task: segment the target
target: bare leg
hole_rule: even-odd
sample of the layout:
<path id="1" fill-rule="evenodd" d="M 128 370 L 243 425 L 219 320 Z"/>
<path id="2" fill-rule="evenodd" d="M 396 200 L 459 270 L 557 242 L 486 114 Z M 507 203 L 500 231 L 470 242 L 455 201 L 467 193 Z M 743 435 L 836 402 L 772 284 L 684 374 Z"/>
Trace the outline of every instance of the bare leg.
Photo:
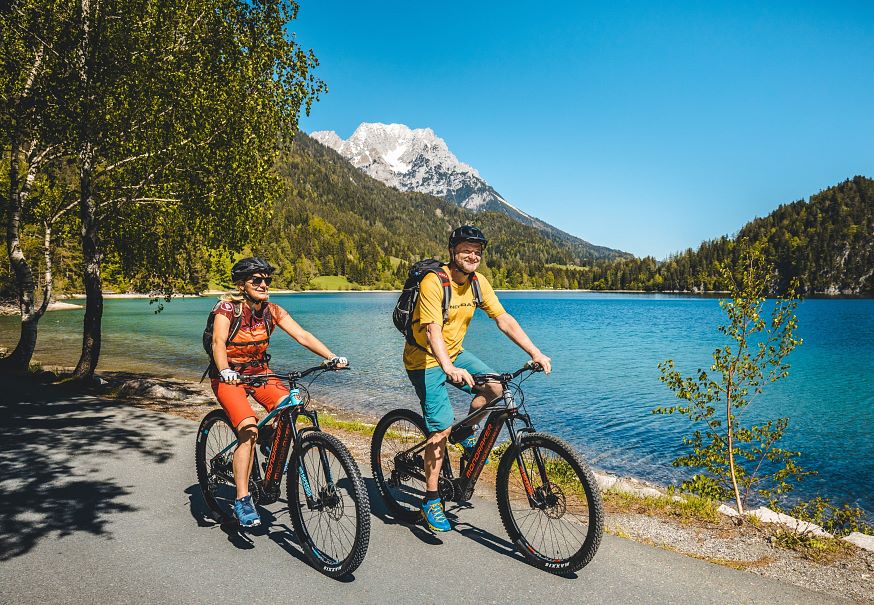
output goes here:
<path id="1" fill-rule="evenodd" d="M 479 387 L 477 393 L 471 402 L 468 414 L 470 414 L 486 405 L 486 404 L 502 394 L 502 388 L 500 384 L 494 383 L 487 383 Z M 483 415 L 478 415 L 471 419 L 468 424 L 474 424 L 478 422 L 482 419 Z"/>
<path id="2" fill-rule="evenodd" d="M 443 431 L 433 433 L 428 439 L 428 443 L 425 448 L 424 453 L 426 484 L 427 491 L 437 491 L 439 475 L 445 453 L 446 441 L 451 429 L 447 429 Z"/>
<path id="3" fill-rule="evenodd" d="M 239 443 L 233 455 L 233 468 L 236 491 L 236 498 L 239 499 L 249 494 L 249 482 L 254 458 L 253 449 L 258 433 L 256 418 L 250 417 L 240 422 L 237 428 Z"/>

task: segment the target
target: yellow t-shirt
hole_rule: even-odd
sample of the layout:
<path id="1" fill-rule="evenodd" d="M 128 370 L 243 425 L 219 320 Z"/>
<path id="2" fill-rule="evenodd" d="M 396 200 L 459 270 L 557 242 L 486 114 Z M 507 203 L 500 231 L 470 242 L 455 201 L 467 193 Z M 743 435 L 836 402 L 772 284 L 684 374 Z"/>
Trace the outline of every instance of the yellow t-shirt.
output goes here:
<path id="1" fill-rule="evenodd" d="M 438 360 L 430 353 L 425 327 L 429 323 L 443 324 L 442 334 L 450 357 L 453 361 L 462 350 L 463 339 L 476 308 L 473 290 L 469 282 L 459 285 L 450 279 L 451 294 L 448 313 L 448 320 L 444 325 L 442 312 L 443 290 L 440 278 L 435 273 L 429 273 L 423 279 L 420 285 L 420 294 L 413 314 L 411 327 L 414 338 L 427 352 L 409 343 L 405 345 L 403 357 L 405 368 L 409 370 L 419 370 L 439 366 Z M 485 277 L 477 273 L 478 281 L 482 299 L 481 307 L 491 319 L 506 313 L 491 285 Z M 450 269 L 445 265 L 442 269 L 450 276 Z"/>

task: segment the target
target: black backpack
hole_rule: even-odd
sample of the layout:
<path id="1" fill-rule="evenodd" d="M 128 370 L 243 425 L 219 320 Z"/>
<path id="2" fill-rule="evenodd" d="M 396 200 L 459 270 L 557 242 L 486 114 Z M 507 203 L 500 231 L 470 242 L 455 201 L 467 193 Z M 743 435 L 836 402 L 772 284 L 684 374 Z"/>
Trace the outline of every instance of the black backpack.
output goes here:
<path id="1" fill-rule="evenodd" d="M 394 309 L 392 317 L 395 326 L 405 337 L 407 343 L 422 348 L 415 340 L 412 333 L 412 317 L 419 297 L 420 285 L 423 278 L 429 273 L 435 273 L 441 281 L 443 289 L 442 311 L 444 325 L 448 320 L 448 316 L 451 293 L 450 276 L 443 270 L 443 263 L 436 259 L 427 259 L 414 263 L 410 269 L 401 294 Z M 470 279 L 475 304 L 478 308 L 482 303 L 482 298 L 476 274 L 472 272 Z"/>
<path id="2" fill-rule="evenodd" d="M 215 316 L 215 312 L 224 301 L 220 300 L 213 308 L 208 317 L 205 329 L 203 330 L 202 341 L 203 347 L 209 358 L 209 365 L 203 375 L 201 381 L 211 370 L 216 369 L 212 351 L 212 339 Z M 234 338 L 239 331 L 242 323 L 242 301 L 232 301 L 234 312 L 229 329 L 226 344 L 231 344 Z M 264 308 L 264 319 L 268 334 L 268 340 L 275 326 L 273 320 L 269 304 Z"/>

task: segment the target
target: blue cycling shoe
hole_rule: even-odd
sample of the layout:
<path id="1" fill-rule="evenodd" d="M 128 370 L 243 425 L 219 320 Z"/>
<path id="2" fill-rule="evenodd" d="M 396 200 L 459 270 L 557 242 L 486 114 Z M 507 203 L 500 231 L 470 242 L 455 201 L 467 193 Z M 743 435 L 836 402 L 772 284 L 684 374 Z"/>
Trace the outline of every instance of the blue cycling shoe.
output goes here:
<path id="1" fill-rule="evenodd" d="M 247 528 L 259 526 L 261 522 L 260 517 L 253 505 L 250 494 L 234 501 L 234 512 L 239 524 L 243 527 Z"/>
<path id="2" fill-rule="evenodd" d="M 452 527 L 445 515 L 443 507 L 440 498 L 427 501 L 423 501 L 421 505 L 421 510 L 422 516 L 425 521 L 426 526 L 435 532 L 447 532 L 452 530 Z"/>
<path id="3" fill-rule="evenodd" d="M 458 443 L 463 449 L 468 459 L 472 459 L 477 441 L 478 437 L 475 433 Z M 489 464 L 490 460 L 490 457 L 487 457 L 484 464 Z"/>

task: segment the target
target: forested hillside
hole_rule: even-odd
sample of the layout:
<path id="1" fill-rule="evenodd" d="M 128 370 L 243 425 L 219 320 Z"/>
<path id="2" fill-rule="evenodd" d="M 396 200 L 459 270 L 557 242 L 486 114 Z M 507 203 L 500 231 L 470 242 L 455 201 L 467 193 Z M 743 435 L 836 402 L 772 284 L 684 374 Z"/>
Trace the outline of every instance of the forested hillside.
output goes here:
<path id="1" fill-rule="evenodd" d="M 810 197 L 810 201 L 798 201 L 780 206 L 766 217 L 753 220 L 742 228 L 735 237 L 725 237 L 704 242 L 695 250 L 689 249 L 660 263 L 651 258 L 623 260 L 611 263 L 598 263 L 592 268 L 575 269 L 571 272 L 580 286 L 607 289 L 636 289 L 666 291 L 712 291 L 725 289 L 718 279 L 714 263 L 731 259 L 733 252 L 732 241 L 741 237 L 754 241 L 766 241 L 765 254 L 775 265 L 774 291 L 784 291 L 792 279 L 797 278 L 803 294 L 874 294 L 874 180 L 858 176 Z"/>
<path id="2" fill-rule="evenodd" d="M 714 263 L 732 258 L 734 237 L 767 241 L 765 251 L 776 267 L 774 291 L 781 291 L 796 277 L 804 293 L 874 293 L 874 180 L 859 176 L 812 196 L 809 200 L 782 205 L 766 217 L 752 220 L 733 237 L 727 236 L 705 242 L 660 262 L 651 257 L 639 259 L 609 248 L 569 243 L 495 213 L 473 213 L 431 196 L 397 191 L 359 172 L 339 154 L 301 133 L 279 165 L 287 186 L 286 198 L 274 207 L 273 220 L 253 249 L 279 265 L 278 284 L 290 288 L 327 287 L 399 287 L 411 262 L 427 256 L 445 256 L 447 235 L 455 225 L 470 223 L 480 225 L 491 239 L 483 270 L 498 288 L 563 288 L 699 292 L 724 290 Z M 319 276 L 343 276 L 331 280 Z"/>

